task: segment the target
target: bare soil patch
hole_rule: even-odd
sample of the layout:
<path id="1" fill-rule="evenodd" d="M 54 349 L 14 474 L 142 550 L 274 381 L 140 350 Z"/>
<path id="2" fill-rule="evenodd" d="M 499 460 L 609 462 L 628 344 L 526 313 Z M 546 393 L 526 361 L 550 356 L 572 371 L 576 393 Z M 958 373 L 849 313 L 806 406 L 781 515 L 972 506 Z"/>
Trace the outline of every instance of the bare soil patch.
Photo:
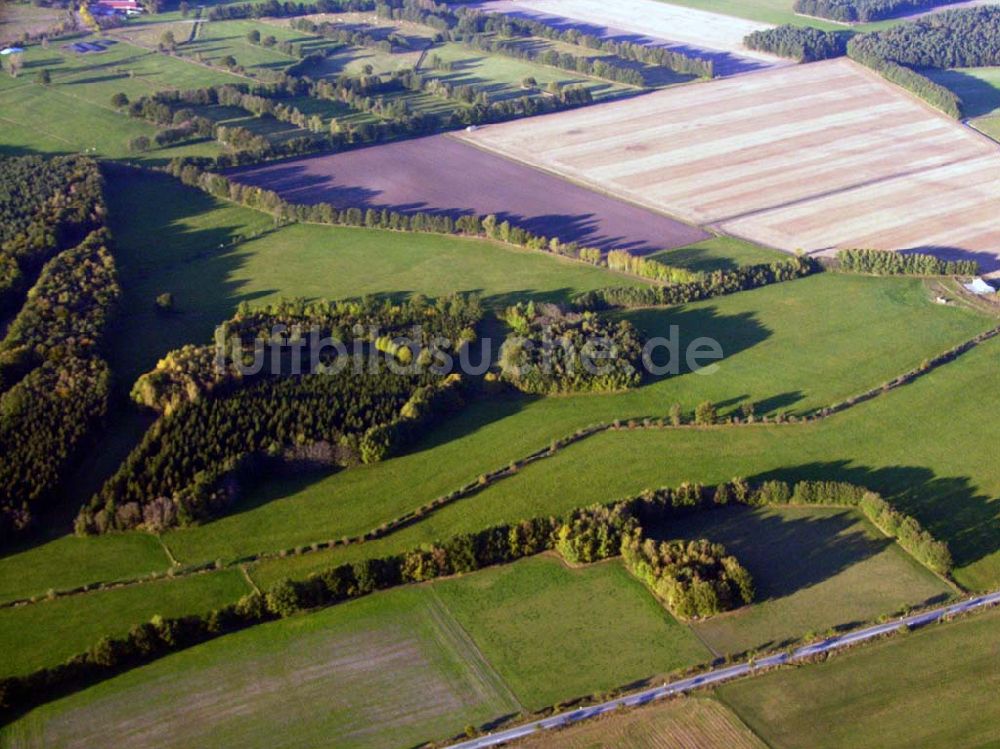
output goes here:
<path id="1" fill-rule="evenodd" d="M 684 246 L 708 238 L 705 232 L 656 212 L 600 193 L 470 145 L 448 136 L 438 136 L 236 170 L 229 175 L 238 181 L 276 191 L 287 200 L 308 204 L 327 202 L 339 207 L 384 208 L 407 213 L 424 212 L 457 216 L 465 214 L 494 215 L 536 233 L 607 250 L 615 248 L 644 252 Z"/>

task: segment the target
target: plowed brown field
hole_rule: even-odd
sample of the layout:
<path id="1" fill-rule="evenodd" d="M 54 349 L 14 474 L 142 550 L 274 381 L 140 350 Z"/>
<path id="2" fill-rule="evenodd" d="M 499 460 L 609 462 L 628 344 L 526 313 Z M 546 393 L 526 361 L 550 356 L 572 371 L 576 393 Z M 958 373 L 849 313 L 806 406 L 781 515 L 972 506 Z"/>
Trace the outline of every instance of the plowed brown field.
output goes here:
<path id="1" fill-rule="evenodd" d="M 976 257 L 988 271 L 1000 266 L 1000 150 L 987 139 L 925 106 L 907 93 L 845 58 L 660 92 L 622 102 L 481 129 L 462 136 L 484 147 L 627 199 L 722 231 L 786 250 L 822 251 L 840 247 L 931 250 L 946 256 Z"/>

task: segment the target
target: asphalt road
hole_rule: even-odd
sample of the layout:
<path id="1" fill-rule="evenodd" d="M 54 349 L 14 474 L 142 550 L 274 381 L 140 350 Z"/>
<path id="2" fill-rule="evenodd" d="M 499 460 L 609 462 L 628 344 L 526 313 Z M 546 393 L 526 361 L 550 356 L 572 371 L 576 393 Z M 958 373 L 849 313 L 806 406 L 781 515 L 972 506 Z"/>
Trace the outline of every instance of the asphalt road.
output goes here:
<path id="1" fill-rule="evenodd" d="M 793 662 L 846 647 L 890 633 L 902 626 L 917 628 L 949 616 L 1000 603 L 1000 592 L 994 592 L 924 612 L 826 639 L 797 649 L 789 653 L 781 653 L 751 662 L 747 661 L 672 682 L 602 703 L 560 714 L 450 746 L 449 749 L 482 749 L 495 746 L 542 731 L 564 726 L 611 712 L 621 707 L 634 707 L 665 697 L 724 682 L 771 667 Z"/>

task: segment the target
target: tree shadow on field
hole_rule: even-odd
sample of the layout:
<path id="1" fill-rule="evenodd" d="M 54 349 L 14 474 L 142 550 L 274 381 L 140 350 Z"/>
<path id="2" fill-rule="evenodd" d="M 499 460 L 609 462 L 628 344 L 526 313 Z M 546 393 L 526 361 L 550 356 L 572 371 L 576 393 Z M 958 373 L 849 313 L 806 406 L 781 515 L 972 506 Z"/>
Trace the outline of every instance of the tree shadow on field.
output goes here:
<path id="1" fill-rule="evenodd" d="M 722 314 L 717 306 L 692 307 L 685 306 L 673 308 L 636 310 L 624 313 L 620 316 L 634 324 L 646 342 L 654 338 L 672 345 L 660 345 L 650 352 L 650 358 L 657 367 L 675 365 L 676 374 L 663 375 L 672 376 L 687 374 L 693 371 L 687 360 L 686 352 L 696 339 L 706 338 L 716 342 L 721 347 L 723 359 L 738 354 L 759 344 L 770 337 L 773 331 L 759 321 L 753 311 L 730 315 Z M 711 364 L 714 360 L 702 359 L 701 366 Z"/>
<path id="2" fill-rule="evenodd" d="M 1000 90 L 975 76 L 957 70 L 943 69 L 926 69 L 922 72 L 936 82 L 957 94 L 961 99 L 962 116 L 968 118 L 973 118 L 993 113 L 1000 108 Z"/>
<path id="3" fill-rule="evenodd" d="M 645 529 L 653 538 L 660 540 L 705 538 L 722 545 L 746 567 L 753 577 L 757 603 L 785 597 L 823 582 L 883 551 L 893 542 L 886 538 L 871 538 L 861 530 L 850 530 L 860 519 L 855 512 L 846 509 L 835 514 L 818 514 L 814 517 L 784 517 L 779 513 L 744 507 L 727 507 L 692 513 Z"/>
<path id="4" fill-rule="evenodd" d="M 773 479 L 794 482 L 804 480 L 848 482 L 877 491 L 900 510 L 915 517 L 935 538 L 945 541 L 952 553 L 956 567 L 967 566 L 1000 551 L 1000 499 L 987 496 L 977 491 L 969 477 L 938 477 L 931 469 L 915 466 L 893 466 L 874 468 L 855 464 L 846 459 L 826 462 L 816 462 L 769 471 L 750 478 L 755 483 Z"/>

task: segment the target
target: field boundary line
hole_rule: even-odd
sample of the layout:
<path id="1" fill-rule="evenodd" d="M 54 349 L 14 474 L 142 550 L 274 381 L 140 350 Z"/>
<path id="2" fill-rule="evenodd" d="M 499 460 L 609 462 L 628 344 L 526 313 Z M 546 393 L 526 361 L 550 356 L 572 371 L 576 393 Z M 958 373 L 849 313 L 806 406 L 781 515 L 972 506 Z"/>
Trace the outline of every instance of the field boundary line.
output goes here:
<path id="1" fill-rule="evenodd" d="M 566 448 L 601 433 L 623 431 L 714 430 L 777 427 L 791 428 L 824 421 L 879 397 L 884 396 L 954 361 L 980 345 L 1000 335 L 1000 326 L 996 326 L 952 347 L 921 365 L 864 392 L 829 406 L 815 408 L 799 416 L 766 418 L 750 421 L 732 417 L 730 422 L 705 425 L 689 423 L 677 425 L 669 424 L 661 417 L 639 417 L 603 422 L 584 427 L 565 437 L 552 440 L 549 445 L 484 474 L 448 494 L 439 496 L 404 514 L 389 520 L 366 532 L 337 540 L 326 540 L 300 545 L 295 548 L 260 552 L 243 556 L 220 565 L 215 562 L 202 562 L 185 565 L 175 559 L 161 538 L 160 542 L 175 567 L 171 567 L 172 574 L 157 573 L 122 581 L 89 583 L 48 596 L 38 595 L 1 603 L 0 609 L 29 605 L 46 600 L 206 573 L 238 566 L 304 555 L 343 546 L 361 544 L 389 536 L 406 527 L 416 524 L 443 507 L 473 496 L 516 474 L 531 464 L 554 456 Z"/>
<path id="2" fill-rule="evenodd" d="M 434 585 L 427 585 L 428 597 L 428 613 L 435 627 L 435 637 L 445 649 L 449 649 L 471 669 L 474 675 L 491 691 L 510 706 L 522 712 L 527 710 L 511 688 L 481 650 L 471 635 L 453 614 L 440 596 Z"/>

